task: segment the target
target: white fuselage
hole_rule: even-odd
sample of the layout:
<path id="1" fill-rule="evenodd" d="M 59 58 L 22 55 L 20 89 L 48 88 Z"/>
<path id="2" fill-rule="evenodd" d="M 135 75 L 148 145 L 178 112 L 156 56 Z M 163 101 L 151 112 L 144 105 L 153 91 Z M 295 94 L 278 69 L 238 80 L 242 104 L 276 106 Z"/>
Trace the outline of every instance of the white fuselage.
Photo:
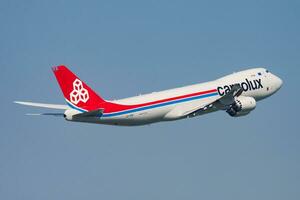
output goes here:
<path id="1" fill-rule="evenodd" d="M 269 72 L 263 68 L 256 68 L 235 73 L 210 82 L 172 89 L 134 97 L 112 101 L 110 102 L 125 105 L 144 105 L 136 108 L 109 113 L 105 113 L 99 118 L 95 118 L 87 120 L 82 120 L 83 122 L 87 122 L 103 124 L 120 125 L 140 125 L 149 124 L 161 121 L 168 121 L 186 118 L 185 113 L 194 109 L 205 105 L 218 99 L 230 91 L 231 85 L 239 83 L 244 90 L 242 96 L 252 97 L 257 101 L 261 100 L 272 95 L 281 87 L 282 83 L 281 79 Z M 197 93 L 201 93 L 193 96 L 188 95 Z M 209 112 L 218 110 L 217 108 Z"/>

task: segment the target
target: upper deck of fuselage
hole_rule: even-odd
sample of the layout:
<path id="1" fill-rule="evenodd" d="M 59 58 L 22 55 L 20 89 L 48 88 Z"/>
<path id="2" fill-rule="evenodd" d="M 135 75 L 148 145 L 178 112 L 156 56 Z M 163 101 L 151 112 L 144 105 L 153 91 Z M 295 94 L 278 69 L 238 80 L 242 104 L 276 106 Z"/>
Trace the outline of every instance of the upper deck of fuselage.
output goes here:
<path id="1" fill-rule="evenodd" d="M 253 69 L 242 70 L 244 71 L 235 72 L 231 74 L 227 75 L 216 80 L 217 81 L 225 81 L 232 80 L 234 78 L 238 78 L 255 77 L 260 75 L 264 75 L 265 73 L 269 73 L 267 72 L 269 71 L 264 68 L 251 68 Z"/>
<path id="2" fill-rule="evenodd" d="M 236 76 L 239 77 L 255 76 L 259 73 L 265 73 L 268 71 L 264 68 L 252 68 L 254 69 L 249 69 L 234 73 L 209 82 L 195 84 L 187 86 L 155 92 L 150 93 L 122 99 L 111 101 L 110 102 L 119 104 L 128 105 L 141 104 L 160 100 L 165 99 L 182 96 L 184 95 L 191 94 L 199 92 L 203 92 L 213 90 L 217 88 L 220 82 L 225 81 L 225 82 L 230 81 L 232 81 L 232 77 Z"/>
<path id="3" fill-rule="evenodd" d="M 160 100 L 176 97 L 177 97 L 189 94 L 191 94 L 199 92 L 203 92 L 216 89 L 215 88 L 214 80 L 210 82 L 195 84 L 191 85 L 182 87 L 155 92 L 150 93 L 122 99 L 111 101 L 109 102 L 127 105 L 141 104 Z"/>

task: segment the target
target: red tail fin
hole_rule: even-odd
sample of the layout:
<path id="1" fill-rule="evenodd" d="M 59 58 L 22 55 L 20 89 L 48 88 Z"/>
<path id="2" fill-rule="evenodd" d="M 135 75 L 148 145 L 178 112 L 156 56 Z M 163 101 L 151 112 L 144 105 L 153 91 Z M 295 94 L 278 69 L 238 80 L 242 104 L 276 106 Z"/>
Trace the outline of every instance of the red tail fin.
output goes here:
<path id="1" fill-rule="evenodd" d="M 53 67 L 53 71 L 55 75 L 60 87 L 67 102 L 72 108 L 77 109 L 88 111 L 95 110 L 99 108 L 99 104 L 103 103 L 106 101 L 103 99 L 98 95 L 87 85 L 82 81 L 66 67 L 64 66 L 59 66 L 57 67 Z"/>

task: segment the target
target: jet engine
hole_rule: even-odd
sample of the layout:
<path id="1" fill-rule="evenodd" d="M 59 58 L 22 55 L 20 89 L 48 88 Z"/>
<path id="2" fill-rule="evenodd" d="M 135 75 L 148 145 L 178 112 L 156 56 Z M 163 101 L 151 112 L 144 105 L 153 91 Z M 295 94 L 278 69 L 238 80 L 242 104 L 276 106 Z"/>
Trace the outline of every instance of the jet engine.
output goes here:
<path id="1" fill-rule="evenodd" d="M 234 104 L 231 105 L 229 109 L 228 108 L 226 112 L 231 116 L 234 117 L 238 117 L 247 115 L 253 110 L 256 108 L 256 100 L 252 97 L 247 97 L 241 96 L 236 98 Z"/>

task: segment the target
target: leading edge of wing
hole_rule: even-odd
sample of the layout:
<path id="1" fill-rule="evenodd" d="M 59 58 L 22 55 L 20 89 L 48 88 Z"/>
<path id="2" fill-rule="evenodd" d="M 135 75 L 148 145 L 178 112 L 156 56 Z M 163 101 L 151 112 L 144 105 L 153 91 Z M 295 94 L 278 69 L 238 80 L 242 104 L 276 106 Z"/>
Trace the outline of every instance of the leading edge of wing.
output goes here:
<path id="1" fill-rule="evenodd" d="M 198 115 L 204 114 L 205 112 L 209 112 L 215 110 L 222 109 L 220 110 L 225 110 L 231 105 L 235 102 L 235 97 L 237 97 L 241 95 L 243 91 L 243 90 L 239 84 L 235 84 L 229 92 L 223 96 L 203 106 L 203 105 L 196 108 L 185 113 L 185 116 L 190 117 L 194 117 Z"/>
<path id="2" fill-rule="evenodd" d="M 43 108 L 56 109 L 65 110 L 69 108 L 67 105 L 55 104 L 38 103 L 32 102 L 16 101 L 15 101 L 14 102 L 14 103 L 22 105 L 37 107 Z"/>

